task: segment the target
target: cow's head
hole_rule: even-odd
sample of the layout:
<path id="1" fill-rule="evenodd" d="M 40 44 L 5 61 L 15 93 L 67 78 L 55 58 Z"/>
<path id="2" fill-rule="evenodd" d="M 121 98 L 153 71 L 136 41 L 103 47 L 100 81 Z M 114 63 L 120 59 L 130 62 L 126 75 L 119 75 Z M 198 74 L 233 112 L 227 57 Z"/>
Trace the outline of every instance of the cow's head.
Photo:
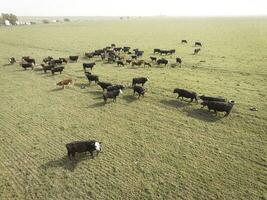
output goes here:
<path id="1" fill-rule="evenodd" d="M 120 89 L 119 88 L 119 93 L 122 94 L 123 94 L 122 90 Z"/>
<path id="2" fill-rule="evenodd" d="M 147 81 L 150 81 L 149 77 L 146 77 Z"/>
<path id="3" fill-rule="evenodd" d="M 101 142 L 97 142 L 96 140 L 95 145 L 96 152 L 97 151 L 101 151 Z"/>

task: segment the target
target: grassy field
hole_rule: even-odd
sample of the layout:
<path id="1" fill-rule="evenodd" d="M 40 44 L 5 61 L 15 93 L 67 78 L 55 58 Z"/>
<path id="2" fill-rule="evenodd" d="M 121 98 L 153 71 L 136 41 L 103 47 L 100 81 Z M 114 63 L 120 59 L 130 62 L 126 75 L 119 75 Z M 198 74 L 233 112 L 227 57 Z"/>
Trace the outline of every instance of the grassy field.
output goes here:
<path id="1" fill-rule="evenodd" d="M 175 19 L 165 19 L 105 20 L 60 24 L 39 25 L 9 28 L 0 27 L 0 92 L 1 96 L 0 105 L 0 199 L 163 199 L 206 199 L 248 200 L 267 199 L 267 101 L 267 18 L 207 18 L 193 19 L 187 18 Z M 62 57 L 77 55 L 83 56 L 84 52 L 104 47 L 114 42 L 119 46 L 131 46 L 145 51 L 144 59 L 148 59 L 154 48 L 176 49 L 176 56 L 163 56 L 173 62 L 177 55 L 184 60 L 181 68 L 151 66 L 147 68 L 118 67 L 114 64 L 103 64 L 98 58 L 93 72 L 99 75 L 101 80 L 130 86 L 133 77 L 149 76 L 151 81 L 144 86 L 148 91 L 146 97 L 140 100 L 132 96 L 132 91 L 129 87 L 114 103 L 103 104 L 101 89 L 95 85 L 81 89 L 81 85 L 88 83 L 83 74 L 82 63 L 88 61 L 83 57 L 76 63 L 67 64 L 62 75 L 45 74 L 38 69 L 24 71 L 19 65 L 7 66 L 7 59 L 11 56 L 18 58 L 29 55 L 37 59 L 39 64 L 45 56 Z M 201 108 L 200 104 L 179 101 L 172 92 L 175 87 L 185 88 L 202 94 L 227 97 L 237 102 L 231 114 L 224 119 L 222 112 L 217 116 Z M 72 141 L 94 139 L 103 141 L 103 152 L 94 160 L 87 155 L 79 155 L 75 161 L 69 161 L 66 156 L 65 144 Z M 56 82 L 70 76 L 75 80 L 75 86 L 60 91 L 55 85 Z M 193 42 L 198 40 L 204 43 L 200 55 L 193 56 Z M 187 39 L 190 44 L 184 45 L 180 44 L 181 39 Z M 259 111 L 253 112 L 248 109 L 254 105 Z"/>

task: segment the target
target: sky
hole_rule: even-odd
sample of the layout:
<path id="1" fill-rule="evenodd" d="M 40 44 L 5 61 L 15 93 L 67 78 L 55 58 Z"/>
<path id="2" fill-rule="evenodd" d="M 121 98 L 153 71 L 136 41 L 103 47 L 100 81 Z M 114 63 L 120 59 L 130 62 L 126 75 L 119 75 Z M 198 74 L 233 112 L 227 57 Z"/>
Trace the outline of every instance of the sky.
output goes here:
<path id="1" fill-rule="evenodd" d="M 0 0 L 0 13 L 12 13 L 18 16 L 153 16 L 157 15 L 180 16 L 242 16 L 267 15 L 267 0 L 130 0 L 63 0 Z"/>

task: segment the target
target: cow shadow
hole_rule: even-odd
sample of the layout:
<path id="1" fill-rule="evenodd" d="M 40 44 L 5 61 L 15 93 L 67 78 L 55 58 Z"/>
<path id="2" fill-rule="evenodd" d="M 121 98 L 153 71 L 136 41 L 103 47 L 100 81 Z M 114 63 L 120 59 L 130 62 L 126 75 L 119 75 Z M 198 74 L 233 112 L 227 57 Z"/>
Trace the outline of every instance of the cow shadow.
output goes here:
<path id="1" fill-rule="evenodd" d="M 160 100 L 160 103 L 164 104 L 163 105 L 175 108 L 183 108 L 189 106 L 190 106 L 190 102 L 181 101 L 177 99 L 172 99 L 168 100 L 164 99 L 165 100 Z"/>
<path id="2" fill-rule="evenodd" d="M 139 99 L 132 95 L 123 95 L 122 99 L 123 98 L 126 102 L 127 100 L 127 103 L 131 103 Z"/>
<path id="3" fill-rule="evenodd" d="M 46 170 L 50 169 L 51 168 L 62 168 L 70 171 L 74 171 L 76 167 L 77 167 L 80 162 L 88 159 L 92 159 L 92 157 L 88 154 L 84 153 L 82 154 L 76 154 L 75 158 L 71 157 L 71 159 L 68 158 L 68 156 L 64 156 L 60 158 L 53 160 L 49 161 L 46 163 L 40 166 L 41 169 Z"/>
<path id="4" fill-rule="evenodd" d="M 4 64 L 2 65 L 3 67 L 15 65 L 13 64 L 7 63 L 9 64 Z"/>
<path id="5" fill-rule="evenodd" d="M 99 102 L 88 106 L 88 108 L 94 108 L 101 107 L 106 105 L 107 104 L 103 101 L 104 102 Z"/>
<path id="6" fill-rule="evenodd" d="M 52 92 L 63 91 L 64 89 L 62 87 L 59 87 L 55 88 L 49 91 Z"/>
<path id="7" fill-rule="evenodd" d="M 188 110 L 188 114 L 186 114 L 190 117 L 200 120 L 207 122 L 215 122 L 220 120 L 224 118 L 223 117 L 218 115 L 217 117 L 214 113 L 213 113 L 207 110 L 200 108 L 192 110 Z"/>
<path id="8" fill-rule="evenodd" d="M 76 87 L 79 87 L 81 89 L 85 89 L 88 85 L 89 84 L 79 83 L 74 83 L 75 88 Z"/>

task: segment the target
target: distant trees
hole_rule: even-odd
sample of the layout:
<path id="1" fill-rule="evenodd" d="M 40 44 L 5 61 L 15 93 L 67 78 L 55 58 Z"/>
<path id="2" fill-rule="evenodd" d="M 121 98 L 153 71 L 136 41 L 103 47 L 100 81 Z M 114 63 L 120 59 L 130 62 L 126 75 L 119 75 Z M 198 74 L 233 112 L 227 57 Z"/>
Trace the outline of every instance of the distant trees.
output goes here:
<path id="1" fill-rule="evenodd" d="M 0 19 L 0 23 L 3 24 L 4 24 L 6 19 L 7 20 L 9 21 L 11 25 L 16 25 L 16 23 L 18 20 L 17 16 L 13 14 L 8 14 L 2 13 Z"/>
<path id="2" fill-rule="evenodd" d="M 68 18 L 64 18 L 64 22 L 70 22 L 70 19 Z"/>

